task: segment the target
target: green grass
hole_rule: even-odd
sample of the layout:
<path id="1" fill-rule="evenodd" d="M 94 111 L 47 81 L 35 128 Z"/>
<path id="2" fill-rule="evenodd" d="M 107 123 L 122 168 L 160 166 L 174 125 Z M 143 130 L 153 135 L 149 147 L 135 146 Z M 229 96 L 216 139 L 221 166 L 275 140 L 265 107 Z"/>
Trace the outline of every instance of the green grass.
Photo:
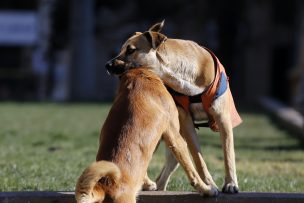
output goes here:
<path id="1" fill-rule="evenodd" d="M 98 144 L 99 132 L 110 106 L 109 104 L 62 104 L 0 103 L 0 191 L 45 190 L 49 191 L 60 190 L 65 191 L 74 190 L 75 183 L 82 170 L 95 159 Z M 304 150 L 303 143 L 289 135 L 284 129 L 278 128 L 268 116 L 258 111 L 251 112 L 245 110 L 240 112 L 245 123 L 235 129 L 235 145 L 238 177 L 240 189 L 244 191 L 261 192 L 304 192 Z M 210 172 L 219 186 L 223 185 L 224 172 L 223 157 L 218 134 L 212 132 L 208 129 L 200 129 L 199 134 L 202 150 Z M 169 190 L 193 190 L 186 178 L 180 167 L 169 182 Z M 156 178 L 164 162 L 164 145 L 162 144 L 154 156 L 149 169 L 149 173 L 152 178 Z"/>

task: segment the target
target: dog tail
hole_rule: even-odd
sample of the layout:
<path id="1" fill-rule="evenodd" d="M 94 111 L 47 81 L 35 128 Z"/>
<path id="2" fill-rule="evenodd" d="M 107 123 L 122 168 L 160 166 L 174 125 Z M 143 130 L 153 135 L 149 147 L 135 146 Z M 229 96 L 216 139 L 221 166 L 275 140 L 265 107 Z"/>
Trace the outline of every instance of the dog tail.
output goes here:
<path id="1" fill-rule="evenodd" d="M 82 174 L 79 178 L 77 182 L 76 187 L 75 196 L 77 203 L 83 203 L 102 202 L 105 196 L 106 191 L 105 190 L 106 187 L 116 183 L 120 180 L 121 174 L 120 170 L 117 165 L 112 162 L 104 161 L 99 161 L 93 163 L 84 170 Z"/>

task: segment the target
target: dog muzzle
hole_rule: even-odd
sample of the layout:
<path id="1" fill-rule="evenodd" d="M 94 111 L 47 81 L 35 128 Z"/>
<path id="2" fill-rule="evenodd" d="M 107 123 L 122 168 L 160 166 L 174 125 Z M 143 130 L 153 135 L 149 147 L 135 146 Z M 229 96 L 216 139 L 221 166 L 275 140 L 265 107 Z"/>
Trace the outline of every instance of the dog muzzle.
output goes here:
<path id="1" fill-rule="evenodd" d="M 106 71 L 107 69 L 108 74 L 113 75 L 120 75 L 126 71 L 127 69 L 125 65 L 125 62 L 117 59 L 113 60 L 111 60 L 106 63 L 105 65 Z"/>

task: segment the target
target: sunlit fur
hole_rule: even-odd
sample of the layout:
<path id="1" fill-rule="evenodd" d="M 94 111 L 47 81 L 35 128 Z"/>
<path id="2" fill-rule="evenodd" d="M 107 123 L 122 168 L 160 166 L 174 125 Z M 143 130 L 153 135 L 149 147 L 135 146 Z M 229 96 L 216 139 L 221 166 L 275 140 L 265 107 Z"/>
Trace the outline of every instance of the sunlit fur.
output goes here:
<path id="1" fill-rule="evenodd" d="M 111 162 L 105 161 L 99 161 L 93 163 L 88 167 L 87 167 L 79 178 L 77 182 L 76 187 L 75 197 L 78 203 L 98 202 L 102 202 L 104 200 L 105 196 L 105 192 L 107 188 L 101 184 L 99 184 L 99 180 L 103 177 L 107 177 L 108 178 L 114 183 L 120 182 L 121 174 L 120 170 L 117 166 L 117 165 Z M 109 184 L 108 187 L 110 187 Z"/>

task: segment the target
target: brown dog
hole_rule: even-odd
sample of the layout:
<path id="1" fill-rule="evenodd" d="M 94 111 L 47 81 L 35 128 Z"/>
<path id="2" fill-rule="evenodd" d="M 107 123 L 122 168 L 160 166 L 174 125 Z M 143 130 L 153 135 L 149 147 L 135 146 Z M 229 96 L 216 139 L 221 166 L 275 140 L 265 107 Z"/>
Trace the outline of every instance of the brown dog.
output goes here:
<path id="1" fill-rule="evenodd" d="M 100 136 L 100 145 L 96 160 L 97 162 L 88 167 L 79 178 L 76 188 L 76 199 L 78 203 L 103 202 L 131 203 L 136 201 L 136 194 L 140 190 L 144 180 L 148 166 L 158 142 L 162 138 L 174 154 L 176 158 L 183 167 L 193 187 L 201 193 L 210 196 L 214 196 L 218 194 L 217 189 L 207 185 L 201 180 L 193 165 L 185 142 L 179 132 L 179 127 L 178 112 L 175 104 L 171 96 L 159 78 L 153 72 L 144 68 L 142 69 L 134 69 L 122 75 L 118 92 L 112 107 L 106 120 L 102 128 Z"/>
<path id="2" fill-rule="evenodd" d="M 177 104 L 180 104 L 179 111 L 179 116 L 181 127 L 181 133 L 187 142 L 199 174 L 206 184 L 216 186 L 208 170 L 201 153 L 194 122 L 208 118 L 210 126 L 213 130 L 220 132 L 224 156 L 225 166 L 225 181 L 222 192 L 233 193 L 238 193 L 238 184 L 236 172 L 233 133 L 233 128 L 242 122 L 235 108 L 229 87 L 228 80 L 223 67 L 215 55 L 207 49 L 200 46 L 193 41 L 177 39 L 171 39 L 160 33 L 165 21 L 154 25 L 147 31 L 143 33 L 137 32 L 124 43 L 118 56 L 111 60 L 106 64 L 106 68 L 109 73 L 119 75 L 127 70 L 142 66 L 148 67 L 160 77 L 167 86 L 180 94 L 174 97 Z M 171 173 L 178 164 L 169 153 L 166 164 L 157 182 L 158 189 L 165 189 Z M 192 96 L 201 103 L 193 103 L 189 102 L 189 98 L 179 98 L 182 95 Z"/>

